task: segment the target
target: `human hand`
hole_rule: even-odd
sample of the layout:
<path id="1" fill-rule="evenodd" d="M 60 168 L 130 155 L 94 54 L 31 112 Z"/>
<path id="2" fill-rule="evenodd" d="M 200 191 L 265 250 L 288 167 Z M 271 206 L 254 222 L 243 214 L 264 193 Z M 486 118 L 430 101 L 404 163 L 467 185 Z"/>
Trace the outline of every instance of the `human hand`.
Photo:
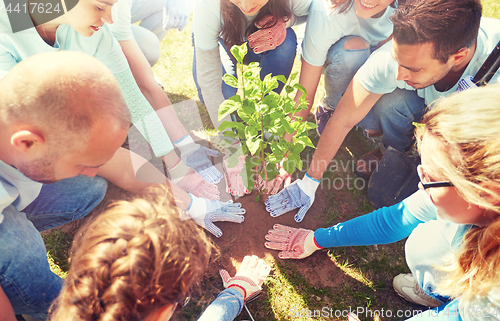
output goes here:
<path id="1" fill-rule="evenodd" d="M 296 222 L 301 222 L 303 219 L 307 211 L 314 202 L 315 193 L 320 181 L 312 179 L 307 173 L 302 180 L 297 180 L 293 183 L 285 188 L 280 193 L 269 196 L 265 203 L 266 205 L 266 209 L 270 214 L 271 216 L 276 217 L 295 209 L 300 208 L 294 218 Z"/>
<path id="2" fill-rule="evenodd" d="M 174 143 L 181 153 L 181 158 L 185 163 L 188 166 L 195 170 L 208 182 L 214 184 L 219 183 L 223 176 L 213 165 L 208 156 L 212 157 L 216 157 L 220 155 L 219 151 L 212 150 L 197 144 L 196 144 L 188 134 L 183 138 L 177 142 Z"/>
<path id="3" fill-rule="evenodd" d="M 247 171 L 242 169 L 246 166 L 245 161 L 246 155 L 242 155 L 238 157 L 238 164 L 234 167 L 228 167 L 228 162 L 229 158 L 225 158 L 224 162 L 226 185 L 226 191 L 231 194 L 239 197 L 249 194 L 249 190 L 245 185 L 245 181 L 248 182 Z"/>
<path id="4" fill-rule="evenodd" d="M 232 201 L 224 202 L 199 198 L 191 195 L 191 203 L 186 213 L 198 224 L 217 237 L 221 237 L 223 233 L 218 227 L 213 224 L 213 222 L 224 221 L 238 223 L 242 223 L 244 220 L 245 209 L 241 208 L 241 203 L 232 203 Z"/>
<path id="5" fill-rule="evenodd" d="M 286 37 L 286 22 L 282 19 L 277 20 L 271 15 L 267 15 L 264 17 L 255 24 L 258 30 L 248 36 L 248 42 L 250 47 L 253 48 L 254 53 L 258 54 L 266 51 L 275 49 L 275 48 L 283 43 Z"/>
<path id="6" fill-rule="evenodd" d="M 282 183 L 285 182 L 284 185 L 285 188 L 290 185 L 291 181 L 291 175 L 285 171 L 281 164 L 278 164 L 279 174 L 272 181 L 266 182 L 262 179 L 260 175 L 256 176 L 254 188 L 255 188 L 259 191 L 265 190 L 265 192 L 272 195 L 277 193 Z"/>
<path id="7" fill-rule="evenodd" d="M 233 278 L 229 274 L 225 269 L 219 271 L 225 288 L 237 287 L 243 290 L 244 294 L 244 301 L 259 293 L 262 289 L 262 284 L 270 273 L 271 267 L 263 260 L 254 255 L 252 256 L 245 256 L 240 267 Z"/>
<path id="8" fill-rule="evenodd" d="M 216 185 L 209 183 L 199 174 L 193 169 L 188 167 L 180 159 L 179 163 L 172 168 L 167 171 L 171 180 L 174 183 L 181 189 L 198 197 L 205 198 L 212 200 L 218 200 L 220 193 Z"/>
<path id="9" fill-rule="evenodd" d="M 276 223 L 271 231 L 270 229 L 264 238 L 269 242 L 265 242 L 265 246 L 268 248 L 281 251 L 278 255 L 281 259 L 287 259 L 291 258 L 296 259 L 301 259 L 309 256 L 322 247 L 318 246 L 314 238 L 314 231 L 305 229 L 299 229 L 277 224 Z"/>
<path id="10" fill-rule="evenodd" d="M 166 30 L 173 28 L 178 28 L 179 31 L 182 31 L 185 26 L 187 25 L 192 8 L 191 1 L 189 0 L 166 0 L 164 5 L 163 12 L 163 28 Z"/>

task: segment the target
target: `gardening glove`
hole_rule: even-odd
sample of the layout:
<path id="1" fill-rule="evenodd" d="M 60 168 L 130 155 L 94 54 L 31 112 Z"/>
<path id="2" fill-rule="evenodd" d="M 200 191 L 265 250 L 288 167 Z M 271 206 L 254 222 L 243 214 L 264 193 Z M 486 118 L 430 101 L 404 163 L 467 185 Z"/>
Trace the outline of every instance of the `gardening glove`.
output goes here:
<path id="1" fill-rule="evenodd" d="M 209 183 L 193 169 L 188 167 L 182 160 L 178 160 L 180 161 L 173 167 L 168 169 L 169 179 L 174 183 L 181 189 L 198 197 L 207 198 L 213 200 L 218 200 L 220 193 L 217 187 L 213 184 Z"/>
<path id="2" fill-rule="evenodd" d="M 237 287 L 243 290 L 244 294 L 244 300 L 250 299 L 262 290 L 262 284 L 270 273 L 271 267 L 263 260 L 254 255 L 252 256 L 245 256 L 239 269 L 234 277 L 230 277 L 229 273 L 225 269 L 219 270 L 225 288 Z"/>
<path id="3" fill-rule="evenodd" d="M 297 180 L 277 194 L 269 196 L 265 203 L 266 205 L 266 209 L 272 217 L 276 217 L 295 209 L 300 208 L 294 218 L 296 222 L 301 222 L 310 206 L 313 204 L 316 190 L 319 185 L 320 181 L 312 178 L 306 173 L 303 179 Z"/>
<path id="4" fill-rule="evenodd" d="M 247 171 L 242 171 L 243 167 L 246 166 L 245 161 L 246 155 L 242 155 L 238 157 L 238 164 L 234 167 L 228 168 L 228 158 L 224 158 L 224 168 L 226 173 L 225 177 L 226 181 L 226 191 L 234 196 L 238 196 L 240 197 L 246 195 L 244 194 L 249 194 L 249 190 L 245 187 L 244 180 L 248 179 L 247 175 Z"/>
<path id="5" fill-rule="evenodd" d="M 192 5 L 191 0 L 166 0 L 163 9 L 163 28 L 166 30 L 173 28 L 177 28 L 180 32 L 188 24 L 189 16 L 192 10 Z"/>
<path id="6" fill-rule="evenodd" d="M 314 231 L 305 229 L 299 229 L 277 224 L 276 223 L 271 231 L 270 229 L 264 238 L 269 242 L 265 242 L 265 246 L 270 249 L 282 251 L 277 255 L 282 259 L 287 259 L 291 258 L 296 259 L 301 259 L 309 256 L 319 249 L 323 249 L 316 242 L 314 236 Z"/>
<path id="7" fill-rule="evenodd" d="M 195 143 L 189 134 L 173 144 L 181 151 L 181 158 L 186 164 L 188 166 L 194 169 L 208 182 L 214 184 L 219 183 L 223 176 L 213 165 L 207 156 L 216 157 L 220 155 L 220 151 L 215 151 L 199 145 Z"/>
<path id="8" fill-rule="evenodd" d="M 271 15 L 267 15 L 258 21 L 255 25 L 259 30 L 256 31 L 248 36 L 248 42 L 250 47 L 253 48 L 254 53 L 259 54 L 266 51 L 275 49 L 275 48 L 283 43 L 286 37 L 286 23 L 283 19 L 279 19 L 276 23 L 276 19 Z"/>
<path id="9" fill-rule="evenodd" d="M 463 78 L 459 81 L 458 86 L 456 92 L 460 92 L 470 88 L 477 88 L 478 86 L 474 83 L 473 78 L 472 76 L 468 76 Z"/>
<path id="10" fill-rule="evenodd" d="M 232 201 L 224 202 L 199 198 L 190 194 L 191 198 L 191 203 L 189 207 L 186 211 L 186 214 L 191 218 L 199 225 L 217 237 L 221 237 L 223 233 L 218 227 L 213 224 L 213 222 L 222 221 L 241 223 L 244 221 L 244 217 L 245 209 L 241 208 L 241 203 L 232 203 Z"/>
<path id="11" fill-rule="evenodd" d="M 291 179 L 291 175 L 283 169 L 282 165 L 278 164 L 279 173 L 276 178 L 266 183 L 259 174 L 257 176 L 255 182 L 254 188 L 256 188 L 259 192 L 265 189 L 265 193 L 272 195 L 277 193 L 282 183 L 285 182 L 284 187 L 290 186 Z"/>

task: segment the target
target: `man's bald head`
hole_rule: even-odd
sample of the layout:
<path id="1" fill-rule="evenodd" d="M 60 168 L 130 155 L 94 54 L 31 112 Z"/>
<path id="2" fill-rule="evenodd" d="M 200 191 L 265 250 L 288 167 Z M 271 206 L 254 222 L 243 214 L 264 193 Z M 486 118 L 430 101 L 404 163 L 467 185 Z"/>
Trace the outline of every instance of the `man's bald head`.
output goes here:
<path id="1" fill-rule="evenodd" d="M 14 67 L 7 76 L 0 81 L 0 122 L 10 126 L 31 126 L 37 129 L 50 145 L 55 146 L 59 150 L 70 150 L 72 146 L 87 142 L 96 119 L 104 119 L 108 122 L 110 127 L 128 128 L 130 121 L 130 115 L 117 83 L 109 69 L 96 59 L 86 54 L 75 52 L 63 51 L 35 55 L 23 61 Z"/>

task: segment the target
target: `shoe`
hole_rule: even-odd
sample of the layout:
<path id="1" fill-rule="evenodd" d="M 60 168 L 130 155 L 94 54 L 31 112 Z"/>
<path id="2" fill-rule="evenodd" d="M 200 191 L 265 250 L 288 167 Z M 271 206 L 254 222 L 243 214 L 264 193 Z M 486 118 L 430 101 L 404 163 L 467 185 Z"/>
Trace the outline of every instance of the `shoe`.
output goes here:
<path id="1" fill-rule="evenodd" d="M 428 307 L 433 308 L 440 306 L 442 303 L 436 299 L 426 294 L 420 287 L 416 282 L 415 279 L 411 273 L 406 274 L 400 274 L 393 278 L 393 287 L 397 294 L 409 302 Z"/>
<path id="2" fill-rule="evenodd" d="M 375 150 L 365 154 L 357 161 L 355 170 L 355 174 L 360 177 L 365 179 L 369 179 L 374 172 L 378 170 L 378 167 L 383 157 L 383 152 L 382 154 L 381 147 Z"/>
<path id="3" fill-rule="evenodd" d="M 317 126 L 316 130 L 319 136 L 320 135 L 321 135 L 328 121 L 332 115 L 334 111 L 334 109 L 326 108 L 328 107 L 323 107 L 321 103 L 320 104 L 315 113 L 315 117 Z"/>

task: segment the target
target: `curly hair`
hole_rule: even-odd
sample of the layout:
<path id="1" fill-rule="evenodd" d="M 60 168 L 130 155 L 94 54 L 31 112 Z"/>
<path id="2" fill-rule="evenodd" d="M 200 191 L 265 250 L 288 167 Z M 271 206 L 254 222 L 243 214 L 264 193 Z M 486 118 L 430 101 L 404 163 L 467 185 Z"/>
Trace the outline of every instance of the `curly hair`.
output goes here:
<path id="1" fill-rule="evenodd" d="M 417 147 L 421 150 L 424 135 L 429 135 L 437 139 L 441 146 L 429 156 L 433 164 L 437 164 L 442 175 L 454 184 L 460 196 L 469 203 L 479 206 L 487 210 L 500 214 L 500 196 L 495 189 L 488 188 L 488 184 L 500 185 L 500 113 L 500 83 L 480 88 L 467 90 L 436 102 L 423 118 L 423 126 L 419 126 L 416 131 Z M 500 283 L 500 218 L 498 218 L 488 225 L 474 228 L 465 235 L 462 244 L 453 261 L 442 269 L 449 272 L 447 278 L 439 286 L 440 293 L 468 300 L 475 296 L 483 296 Z"/>
<path id="2" fill-rule="evenodd" d="M 256 16 L 248 26 L 246 30 L 243 30 L 246 22 L 245 16 L 239 8 L 229 0 L 221 0 L 221 16 L 224 22 L 221 32 L 221 37 L 223 40 L 225 45 L 229 48 L 234 45 L 240 45 L 246 41 L 246 37 L 257 30 L 255 23 L 267 15 L 272 15 L 275 19 L 275 23 L 281 19 L 288 21 L 292 15 L 292 11 L 287 0 L 270 0 L 261 8 Z M 275 25 L 269 25 L 265 28 L 269 28 Z"/>
<path id="3" fill-rule="evenodd" d="M 192 283 L 196 281 L 208 263 L 213 246 L 204 233 L 192 220 L 181 222 L 176 209 L 170 206 L 166 189 L 153 189 L 148 196 L 130 201 L 120 201 L 113 204 L 95 219 L 84 226 L 75 238 L 71 251 L 71 266 L 62 291 L 50 310 L 50 320 L 65 321 L 79 320 L 112 321 L 118 320 L 137 321 L 143 320 L 151 313 L 167 305 L 179 302 L 186 296 Z"/>

